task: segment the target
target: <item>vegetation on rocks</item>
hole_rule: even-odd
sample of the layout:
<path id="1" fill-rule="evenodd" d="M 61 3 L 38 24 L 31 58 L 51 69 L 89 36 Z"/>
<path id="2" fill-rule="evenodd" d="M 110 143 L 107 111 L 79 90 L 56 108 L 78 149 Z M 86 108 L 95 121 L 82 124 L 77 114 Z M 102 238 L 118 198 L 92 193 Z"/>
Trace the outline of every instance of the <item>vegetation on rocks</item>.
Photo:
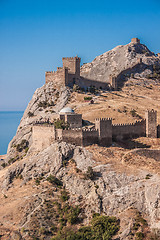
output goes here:
<path id="1" fill-rule="evenodd" d="M 22 152 L 23 150 L 26 150 L 26 153 L 28 151 L 29 142 L 25 139 L 22 140 L 21 143 L 16 145 L 16 149 L 18 152 Z M 27 149 L 27 150 L 26 149 Z"/>
<path id="2" fill-rule="evenodd" d="M 48 181 L 52 184 L 58 187 L 62 187 L 63 186 L 63 182 L 54 176 L 52 175 L 51 175 L 47 178 L 47 182 Z"/>
<path id="3" fill-rule="evenodd" d="M 50 102 L 46 101 L 41 101 L 38 103 L 38 107 L 41 108 L 46 108 L 52 106 L 54 106 L 55 105 L 53 101 Z"/>
<path id="4" fill-rule="evenodd" d="M 93 180 L 95 176 L 95 172 L 94 172 L 92 167 L 90 166 L 89 166 L 85 175 L 86 180 L 87 179 L 89 179 Z"/>
<path id="5" fill-rule="evenodd" d="M 119 228 L 119 219 L 118 221 L 115 217 L 101 216 L 94 216 L 91 221 L 89 226 L 85 226 L 80 228 L 78 231 L 74 232 L 73 230 L 66 228 L 59 232 L 56 237 L 52 238 L 52 240 L 111 240 L 114 235 L 118 232 Z"/>
<path id="6" fill-rule="evenodd" d="M 34 113 L 30 111 L 29 110 L 28 115 L 29 117 L 33 117 L 34 115 Z"/>
<path id="7" fill-rule="evenodd" d="M 69 128 L 69 124 L 67 123 L 63 120 L 61 120 L 57 119 L 54 123 L 55 128 L 58 129 L 64 129 L 62 130 L 67 129 Z"/>

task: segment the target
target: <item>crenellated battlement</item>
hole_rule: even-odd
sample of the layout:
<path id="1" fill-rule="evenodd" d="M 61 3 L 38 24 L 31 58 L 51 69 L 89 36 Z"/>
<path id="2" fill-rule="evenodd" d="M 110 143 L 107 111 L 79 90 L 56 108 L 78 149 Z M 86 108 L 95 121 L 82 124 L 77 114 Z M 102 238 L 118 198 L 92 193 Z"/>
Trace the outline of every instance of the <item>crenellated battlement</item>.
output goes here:
<path id="1" fill-rule="evenodd" d="M 149 110 L 147 110 L 145 115 L 146 119 L 146 136 L 149 137 L 153 138 L 157 138 L 157 111 L 153 109 Z"/>
<path id="2" fill-rule="evenodd" d="M 150 110 L 147 109 L 147 112 L 150 113 L 157 113 L 157 110 L 152 109 Z"/>
<path id="3" fill-rule="evenodd" d="M 77 55 L 76 57 L 63 57 L 62 60 L 75 60 L 76 59 L 81 60 L 81 57 L 80 59 Z"/>
<path id="4" fill-rule="evenodd" d="M 42 121 L 36 121 L 33 125 L 33 139 L 36 145 L 39 141 L 42 146 L 44 141 L 49 142 L 46 144 L 51 144 L 51 142 L 56 140 L 78 145 L 86 146 L 94 144 L 98 144 L 102 146 L 110 146 L 112 143 L 112 141 L 120 141 L 140 137 L 145 137 L 145 136 L 153 138 L 157 138 L 157 135 L 160 136 L 160 126 L 157 126 L 157 111 L 152 109 L 153 110 L 147 110 L 146 115 L 146 119 L 144 119 L 130 123 L 112 124 L 112 118 L 95 118 L 95 126 L 88 128 L 82 128 L 82 114 L 73 114 L 59 115 L 66 118 L 61 118 L 71 126 L 69 128 L 61 129 L 55 129 L 54 122 L 50 122 L 49 118 Z M 48 137 L 47 141 L 44 139 Z"/>
<path id="5" fill-rule="evenodd" d="M 46 71 L 45 74 L 50 73 L 55 73 L 55 71 Z"/>
<path id="6" fill-rule="evenodd" d="M 66 128 L 63 130 L 68 131 L 79 131 L 83 129 L 81 128 Z"/>
<path id="7" fill-rule="evenodd" d="M 95 121 L 112 121 L 112 118 L 96 118 Z"/>
<path id="8" fill-rule="evenodd" d="M 140 39 L 136 38 L 132 38 L 131 41 L 131 43 L 140 43 Z"/>
<path id="9" fill-rule="evenodd" d="M 98 130 L 96 129 L 84 129 L 81 131 L 86 132 L 98 132 Z"/>
<path id="10" fill-rule="evenodd" d="M 146 121 L 144 120 L 139 120 L 141 121 L 137 121 L 132 123 L 124 123 L 116 124 L 112 124 L 113 127 L 118 127 L 116 126 L 123 127 L 127 126 L 125 127 L 129 126 L 133 126 L 144 123 Z"/>

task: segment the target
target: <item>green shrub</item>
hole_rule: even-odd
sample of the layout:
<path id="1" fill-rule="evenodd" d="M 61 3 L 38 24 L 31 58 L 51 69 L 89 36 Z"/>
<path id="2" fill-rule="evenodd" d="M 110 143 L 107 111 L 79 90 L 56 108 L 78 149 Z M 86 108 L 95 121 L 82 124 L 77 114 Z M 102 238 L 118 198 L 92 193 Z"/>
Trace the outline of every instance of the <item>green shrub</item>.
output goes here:
<path id="1" fill-rule="evenodd" d="M 1 165 L 4 169 L 7 165 L 4 161 Z"/>
<path id="2" fill-rule="evenodd" d="M 69 198 L 69 197 L 68 193 L 64 190 L 62 191 L 61 192 L 61 196 L 60 197 L 63 202 L 67 201 Z"/>
<path id="3" fill-rule="evenodd" d="M 79 216 L 81 209 L 80 210 L 79 206 L 75 206 L 77 207 L 71 207 L 69 213 L 67 215 L 67 219 L 70 224 L 75 224 L 80 220 L 78 216 Z"/>
<path id="4" fill-rule="evenodd" d="M 140 226 L 140 224 L 136 222 L 136 223 L 133 224 L 133 230 L 138 230 L 138 229 Z"/>
<path id="5" fill-rule="evenodd" d="M 40 185 L 40 179 L 38 178 L 35 179 L 35 184 L 38 185 Z"/>
<path id="6" fill-rule="evenodd" d="M 57 119 L 54 123 L 55 128 L 58 129 L 64 129 L 62 130 L 67 129 L 69 128 L 69 124 L 67 123 L 63 120 Z"/>
<path id="7" fill-rule="evenodd" d="M 89 166 L 85 175 L 86 175 L 87 178 L 93 180 L 95 176 L 95 174 L 92 167 L 90 166 Z"/>
<path id="8" fill-rule="evenodd" d="M 23 139 L 20 144 L 17 144 L 16 149 L 18 152 L 21 152 L 25 149 L 28 149 L 29 143 L 26 139 Z M 27 151 L 28 151 L 29 150 L 27 150 Z"/>
<path id="9" fill-rule="evenodd" d="M 11 164 L 13 163 L 18 159 L 12 158 L 10 159 L 9 159 L 8 163 Z"/>
<path id="10" fill-rule="evenodd" d="M 62 187 L 63 185 L 62 181 L 55 177 L 56 176 L 50 175 L 46 180 L 50 182 L 52 184 L 57 186 L 58 187 Z"/>
<path id="11" fill-rule="evenodd" d="M 69 229 L 66 228 L 59 232 L 56 237 L 52 238 L 52 240 L 111 240 L 114 235 L 118 232 L 119 228 L 119 222 L 115 217 L 101 216 L 95 216 L 92 220 L 90 226 L 81 227 L 77 232 L 74 232 Z"/>
<path id="12" fill-rule="evenodd" d="M 134 117 L 136 116 L 136 110 L 134 109 L 133 108 L 130 112 L 133 118 Z"/>
<path id="13" fill-rule="evenodd" d="M 41 101 L 38 103 L 38 107 L 41 108 L 46 108 L 51 106 L 55 106 L 54 102 L 53 101 L 49 102 L 45 101 Z M 40 110 L 39 109 L 39 111 L 40 111 Z M 42 111 L 42 110 L 41 109 L 41 111 Z"/>
<path id="14" fill-rule="evenodd" d="M 153 176 L 151 174 L 147 174 L 145 178 L 145 179 L 149 179 Z"/>
<path id="15" fill-rule="evenodd" d="M 29 147 L 26 147 L 25 149 L 25 153 L 27 153 L 29 149 Z"/>
<path id="16" fill-rule="evenodd" d="M 137 232 L 136 235 L 136 240 L 143 240 L 144 238 L 144 233 L 140 232 Z"/>
<path id="17" fill-rule="evenodd" d="M 84 100 L 92 100 L 92 97 L 84 97 Z"/>
<path id="18" fill-rule="evenodd" d="M 29 111 L 28 114 L 29 117 L 33 117 L 34 115 L 34 113 Z"/>

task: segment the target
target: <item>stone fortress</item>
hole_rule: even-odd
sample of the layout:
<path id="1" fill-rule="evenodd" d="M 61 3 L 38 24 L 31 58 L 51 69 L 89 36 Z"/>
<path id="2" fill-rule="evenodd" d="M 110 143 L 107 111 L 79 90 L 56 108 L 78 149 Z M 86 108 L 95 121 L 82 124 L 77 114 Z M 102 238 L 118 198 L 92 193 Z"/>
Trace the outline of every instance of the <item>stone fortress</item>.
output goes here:
<path id="1" fill-rule="evenodd" d="M 64 129 L 59 129 L 55 128 L 54 123 L 44 122 L 36 122 L 33 127 L 32 132 L 32 136 L 33 142 L 37 149 L 39 145 L 43 148 L 50 145 L 55 141 L 62 141 L 82 146 L 85 146 L 93 144 L 98 144 L 102 146 L 110 146 L 112 143 L 112 141 L 120 141 L 140 137 L 148 137 L 155 138 L 160 137 L 160 127 L 157 123 L 157 112 L 153 110 L 149 111 L 150 110 L 146 111 L 145 117 L 143 120 L 128 124 L 112 124 L 112 119 L 105 118 L 101 118 L 95 119 L 95 124 L 92 126 L 87 128 L 83 125 L 82 114 L 76 114 L 72 109 L 67 107 L 60 111 L 58 119 L 61 120 L 69 126 Z M 144 63 L 140 57 L 137 62 L 125 69 L 117 75 L 112 74 L 109 79 L 104 82 L 97 80 L 88 79 L 81 76 L 80 69 L 80 64 L 81 58 L 77 57 L 62 58 L 63 63 L 63 67 L 58 67 L 57 71 L 47 72 L 45 74 L 45 83 L 54 82 L 55 85 L 58 84 L 65 86 L 72 87 L 76 84 L 80 87 L 85 89 L 93 86 L 97 88 L 106 89 L 110 86 L 111 90 L 116 90 L 118 88 L 118 84 L 123 76 L 123 74 L 128 72 L 132 73 L 137 66 L 141 68 Z M 137 38 L 133 38 L 130 43 L 136 44 L 140 44 L 140 40 Z"/>
<path id="2" fill-rule="evenodd" d="M 82 59 L 77 56 L 75 57 L 66 57 L 62 58 L 63 66 L 64 67 L 57 67 L 57 71 L 49 71 L 45 72 L 45 83 L 52 82 L 57 85 L 58 84 L 60 84 L 64 86 L 73 87 L 74 83 L 80 87 L 85 89 L 90 87 L 93 86 L 96 88 L 105 89 L 111 88 L 113 90 L 117 90 L 119 86 L 123 81 L 126 74 L 130 74 L 133 73 L 138 70 L 141 71 L 141 70 L 146 68 L 146 66 L 143 62 L 142 58 L 140 58 L 134 63 L 124 69 L 120 70 L 122 71 L 117 74 L 113 72 L 109 77 L 109 78 L 102 81 L 97 77 L 97 79 L 95 79 L 87 78 L 81 75 L 81 70 L 80 64 L 81 60 Z M 140 44 L 140 40 L 137 38 L 132 38 L 131 43 L 136 44 Z M 159 58 L 159 53 L 158 56 Z"/>
<path id="3" fill-rule="evenodd" d="M 53 123 L 47 123 L 38 122 L 33 126 L 32 131 L 32 139 L 34 144 L 37 149 L 46 147 L 50 145 L 56 141 L 62 141 L 73 144 L 82 146 L 86 146 L 94 144 L 97 144 L 101 146 L 110 146 L 112 143 L 112 141 L 118 141 L 140 137 L 144 137 L 157 138 L 160 134 L 160 126 L 157 125 L 157 111 L 151 110 L 146 111 L 145 119 L 129 124 L 112 124 L 112 119 L 105 118 L 101 118 L 95 119 L 95 124 L 90 128 L 86 128 L 82 126 L 82 114 L 76 114 L 71 108 L 67 107 L 60 111 L 58 119 L 63 121 L 68 124 L 69 127 L 65 129 L 56 129 Z"/>

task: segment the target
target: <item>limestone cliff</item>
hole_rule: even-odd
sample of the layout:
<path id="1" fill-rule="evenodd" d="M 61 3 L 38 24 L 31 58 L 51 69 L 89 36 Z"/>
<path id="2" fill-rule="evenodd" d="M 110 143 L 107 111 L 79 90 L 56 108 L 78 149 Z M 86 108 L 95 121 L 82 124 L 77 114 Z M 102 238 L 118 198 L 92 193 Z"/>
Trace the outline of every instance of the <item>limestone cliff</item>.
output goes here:
<path id="1" fill-rule="evenodd" d="M 126 45 L 122 45 L 118 46 L 111 50 L 102 54 L 102 55 L 96 57 L 91 63 L 87 63 L 82 66 L 81 69 L 81 75 L 86 78 L 98 80 L 104 82 L 109 82 L 109 77 L 110 75 L 114 75 L 116 76 L 126 69 L 131 68 L 137 63 L 139 58 L 141 58 L 144 64 L 143 68 L 140 69 L 136 68 L 137 74 L 134 76 L 139 77 L 145 77 L 149 74 L 152 73 L 152 68 L 153 64 L 157 64 L 160 65 L 160 59 L 153 54 L 144 44 L 136 43 L 130 43 Z"/>
<path id="2" fill-rule="evenodd" d="M 88 94 L 74 92 L 70 89 L 65 87 L 56 88 L 53 83 L 49 83 L 36 90 L 24 114 L 15 136 L 8 147 L 7 161 L 10 165 L 0 170 L 0 186 L 1 190 L 0 199 L 0 233 L 2 240 L 7 239 L 38 239 L 42 238 L 48 240 L 57 232 L 53 226 L 60 228 L 60 223 L 64 220 L 56 208 L 60 202 L 61 191 L 47 180 L 50 175 L 56 177 L 60 182 L 68 193 L 67 203 L 74 206 L 79 205 L 82 210 L 80 216 L 83 220 L 81 224 L 88 224 L 93 213 L 95 212 L 107 215 L 113 215 L 120 219 L 120 230 L 115 239 L 127 240 L 132 239 L 136 239 L 136 233 L 142 231 L 149 240 L 149 234 L 151 229 L 157 231 L 157 237 L 160 230 L 160 222 L 159 218 L 160 214 L 160 167 L 159 163 L 160 159 L 160 143 L 159 139 L 137 139 L 130 142 L 120 144 L 115 142 L 110 148 L 100 147 L 95 145 L 84 148 L 61 142 L 56 142 L 39 152 L 33 151 L 32 146 L 32 124 L 38 121 L 52 120 L 56 118 L 57 114 L 65 105 L 69 105 L 79 113 L 84 114 L 85 120 L 93 121 L 95 117 L 100 117 L 104 114 L 114 118 L 132 121 L 139 117 L 143 116 L 146 106 L 153 107 L 160 113 L 159 100 L 160 81 L 155 78 L 151 79 L 141 78 L 153 72 L 153 64 L 159 64 L 159 59 L 143 45 L 131 43 L 125 46 L 119 46 L 114 49 L 95 58 L 94 62 L 83 65 L 81 68 L 82 75 L 88 78 L 97 78 L 104 82 L 113 71 L 118 74 L 126 68 L 131 66 L 141 57 L 144 63 L 149 66 L 143 71 L 136 74 L 136 78 L 128 78 L 128 84 L 121 91 L 113 92 L 106 92 L 100 91 L 96 94 Z M 26 152 L 23 150 L 19 152 L 17 151 L 23 139 L 27 142 Z M 92 96 L 95 104 L 91 105 L 83 100 L 86 95 Z M 94 177 L 90 178 L 86 177 L 89 166 L 93 169 Z M 141 222 L 137 222 L 137 212 L 142 215 Z M 133 107 L 136 114 L 133 117 Z M 74 230 L 80 226 L 74 225 Z M 143 219 L 147 219 L 148 225 Z"/>
<path id="3" fill-rule="evenodd" d="M 10 158 L 14 156 L 15 150 L 15 145 L 16 147 L 18 143 L 19 145 L 23 139 L 27 140 L 29 142 L 29 146 L 31 145 L 32 125 L 33 124 L 37 121 L 41 121 L 52 120 L 57 117 L 56 116 L 56 115 L 66 104 L 70 95 L 70 91 L 67 87 L 62 87 L 58 89 L 52 83 L 48 83 L 43 86 L 35 91 L 32 98 L 27 107 L 21 120 L 19 127 L 18 127 L 16 135 L 9 144 L 7 154 L 8 154 L 8 158 Z"/>

